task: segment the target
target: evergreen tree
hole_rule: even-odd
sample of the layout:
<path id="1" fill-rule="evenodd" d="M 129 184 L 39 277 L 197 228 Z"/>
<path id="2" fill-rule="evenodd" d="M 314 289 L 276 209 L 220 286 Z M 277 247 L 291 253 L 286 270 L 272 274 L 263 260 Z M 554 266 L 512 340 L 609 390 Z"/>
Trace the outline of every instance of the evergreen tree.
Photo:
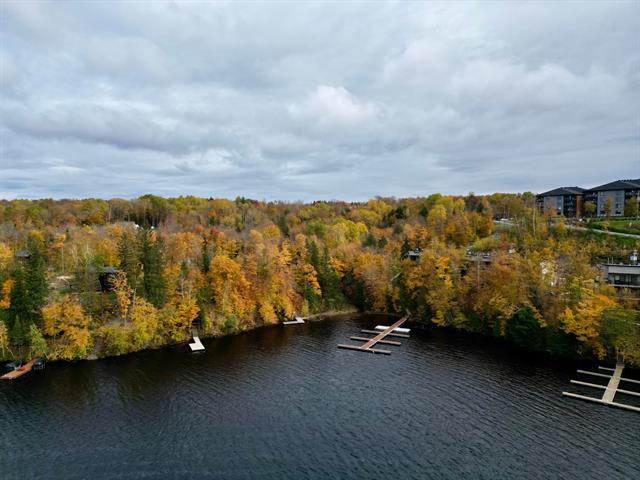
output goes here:
<path id="1" fill-rule="evenodd" d="M 42 324 L 42 308 L 45 304 L 48 293 L 48 284 L 46 272 L 46 265 L 45 248 L 43 242 L 36 238 L 32 238 L 29 244 L 32 255 L 26 266 L 26 275 L 27 285 L 31 301 L 31 314 L 30 323 L 35 323 L 40 327 Z"/>
<path id="2" fill-rule="evenodd" d="M 134 290 L 138 288 L 139 264 L 138 253 L 136 247 L 136 242 L 134 237 L 125 231 L 120 238 L 118 244 L 118 255 L 120 262 L 120 270 L 126 274 L 128 285 Z"/>
<path id="3" fill-rule="evenodd" d="M 45 303 L 48 291 L 44 246 L 40 239 L 30 239 L 29 246 L 31 255 L 24 264 L 17 265 L 13 275 L 14 284 L 11 293 L 10 307 L 8 314 L 7 325 L 12 342 L 19 345 L 25 343 L 31 325 L 42 325 L 42 308 Z"/>
<path id="4" fill-rule="evenodd" d="M 341 290 L 340 279 L 337 273 L 331 265 L 329 252 L 327 247 L 325 246 L 320 262 L 320 267 L 319 280 L 324 297 L 329 304 L 330 307 L 336 307 L 342 297 Z"/>
<path id="5" fill-rule="evenodd" d="M 154 240 L 149 230 L 143 229 L 139 235 L 139 257 L 143 272 L 143 276 L 141 292 L 144 297 L 157 308 L 162 308 L 166 301 L 166 281 L 164 277 L 164 263 L 162 242 L 158 237 Z"/>
<path id="6" fill-rule="evenodd" d="M 201 251 L 201 260 L 200 269 L 203 274 L 207 274 L 209 272 L 211 260 L 211 255 L 210 255 L 208 242 L 205 236 L 203 236 Z"/>

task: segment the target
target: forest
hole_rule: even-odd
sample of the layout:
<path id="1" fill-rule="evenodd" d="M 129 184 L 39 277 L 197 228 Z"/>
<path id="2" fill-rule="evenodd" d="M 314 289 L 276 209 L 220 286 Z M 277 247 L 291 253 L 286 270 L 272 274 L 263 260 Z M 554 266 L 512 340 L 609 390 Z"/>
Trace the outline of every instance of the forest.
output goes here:
<path id="1" fill-rule="evenodd" d="M 568 230 L 562 220 L 538 213 L 532 193 L 454 196 L 433 195 L 421 198 L 376 198 L 366 202 L 321 201 L 310 203 L 265 202 L 240 197 L 233 200 L 194 197 L 164 198 L 148 194 L 134 200 L 0 200 L 0 359 L 43 357 L 53 360 L 74 360 L 117 355 L 189 340 L 194 325 L 202 336 L 219 336 L 277 323 L 301 315 L 349 309 L 397 313 L 409 308 L 415 321 L 499 337 L 523 347 L 556 355 L 604 358 L 623 351 L 628 362 L 640 367 L 640 336 L 637 293 L 604 284 L 597 263 L 609 259 L 624 261 L 640 241 Z"/>

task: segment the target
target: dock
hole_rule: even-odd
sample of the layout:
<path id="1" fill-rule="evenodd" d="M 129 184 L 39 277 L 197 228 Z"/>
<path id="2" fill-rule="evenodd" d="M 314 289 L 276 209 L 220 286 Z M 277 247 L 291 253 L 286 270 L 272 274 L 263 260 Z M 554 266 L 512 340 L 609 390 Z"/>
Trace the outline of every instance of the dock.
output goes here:
<path id="1" fill-rule="evenodd" d="M 576 380 L 571 380 L 570 383 L 577 385 L 604 390 L 604 392 L 601 398 L 594 397 L 563 391 L 562 395 L 568 397 L 605 405 L 632 411 L 640 412 L 640 407 L 625 404 L 615 400 L 616 395 L 620 394 L 640 397 L 640 392 L 636 392 L 619 388 L 620 382 L 623 381 L 640 385 L 640 381 L 622 377 L 622 373 L 624 369 L 624 363 L 623 358 L 619 355 L 615 368 L 599 367 L 600 370 L 612 372 L 608 374 L 583 370 L 578 370 L 577 373 L 596 377 L 609 379 L 607 386 Z"/>
<path id="2" fill-rule="evenodd" d="M 292 325 L 303 324 L 305 323 L 305 319 L 304 318 L 299 316 L 295 316 L 294 319 L 295 320 L 283 322 L 283 325 Z"/>
<path id="3" fill-rule="evenodd" d="M 13 380 L 22 376 L 31 371 L 37 359 L 32 359 L 32 360 L 18 368 L 1 376 L 0 379 L 5 380 Z"/>
<path id="4" fill-rule="evenodd" d="M 193 342 L 188 344 L 192 352 L 200 351 L 204 351 L 205 347 L 204 346 L 199 338 L 198 334 L 197 329 L 193 328 L 192 330 Z"/>
<path id="5" fill-rule="evenodd" d="M 393 333 L 408 334 L 410 333 L 410 329 L 406 328 L 395 328 L 394 330 L 393 328 Z M 377 331 L 383 331 L 388 329 L 389 327 L 385 325 L 379 325 L 375 327 L 376 332 Z"/>
<path id="6" fill-rule="evenodd" d="M 348 349 L 367 352 L 377 354 L 383 354 L 390 355 L 392 351 L 375 348 L 376 344 L 393 345 L 399 346 L 401 343 L 397 341 L 385 340 L 385 337 L 390 336 L 408 338 L 410 329 L 400 328 L 409 318 L 409 313 L 390 326 L 377 326 L 375 330 L 362 330 L 363 333 L 375 334 L 374 337 L 351 336 L 350 339 L 356 341 L 361 341 L 366 342 L 362 345 L 350 344 L 338 344 L 337 347 L 343 349 Z"/>

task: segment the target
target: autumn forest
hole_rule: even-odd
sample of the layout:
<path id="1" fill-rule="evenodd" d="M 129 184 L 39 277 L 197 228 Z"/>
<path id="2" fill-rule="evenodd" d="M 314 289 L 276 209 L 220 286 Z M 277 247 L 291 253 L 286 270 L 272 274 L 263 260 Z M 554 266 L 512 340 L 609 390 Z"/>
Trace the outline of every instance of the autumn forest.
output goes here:
<path id="1" fill-rule="evenodd" d="M 167 199 L 149 194 L 134 200 L 0 200 L 0 358 L 7 359 L 45 356 L 49 359 L 73 360 L 117 355 L 189 340 L 194 325 L 202 336 L 221 336 L 287 320 L 296 315 L 348 310 L 400 313 L 409 308 L 415 321 L 499 337 L 526 348 L 566 356 L 607 357 L 621 350 L 631 364 L 640 365 L 640 341 L 637 297 L 631 291 L 617 290 L 603 282 L 597 264 L 605 259 L 624 260 L 631 249 L 640 247 L 639 241 L 569 230 L 562 220 L 538 214 L 532 193 L 457 197 L 436 195 L 410 199 L 377 198 L 364 203 L 331 202 L 291 203 L 185 197 Z"/>

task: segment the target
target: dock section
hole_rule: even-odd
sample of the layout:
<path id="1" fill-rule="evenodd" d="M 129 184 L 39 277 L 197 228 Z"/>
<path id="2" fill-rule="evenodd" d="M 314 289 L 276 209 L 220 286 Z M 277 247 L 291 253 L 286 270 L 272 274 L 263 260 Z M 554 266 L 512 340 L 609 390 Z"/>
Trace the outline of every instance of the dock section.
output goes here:
<path id="1" fill-rule="evenodd" d="M 37 359 L 33 359 L 25 364 L 1 376 L 0 379 L 5 380 L 13 380 L 22 376 L 31 371 Z"/>
<path id="2" fill-rule="evenodd" d="M 204 351 L 205 347 L 204 346 L 199 338 L 198 334 L 197 329 L 193 328 L 192 330 L 193 342 L 188 344 L 192 352 L 200 351 Z"/>
<path id="3" fill-rule="evenodd" d="M 401 343 L 396 341 L 385 340 L 385 337 L 390 336 L 408 338 L 409 329 L 400 329 L 401 325 L 405 323 L 409 317 L 409 313 L 390 326 L 376 326 L 376 330 L 362 330 L 362 333 L 376 334 L 372 338 L 367 337 L 353 336 L 349 338 L 352 340 L 366 342 L 362 345 L 348 344 L 338 344 L 337 347 L 343 349 L 348 349 L 373 353 L 390 355 L 392 351 L 374 348 L 378 343 L 388 345 L 401 345 Z M 382 327 L 383 331 L 380 331 L 380 327 Z M 396 333 L 400 331 L 404 333 Z"/>
<path id="4" fill-rule="evenodd" d="M 624 369 L 624 363 L 623 358 L 619 355 L 615 368 L 599 367 L 600 370 L 613 372 L 607 375 L 602 373 L 583 370 L 576 371 L 581 374 L 602 378 L 606 378 L 610 380 L 606 386 L 577 380 L 571 380 L 572 384 L 604 390 L 604 392 L 601 398 L 594 397 L 568 392 L 562 392 L 563 396 L 592 402 L 628 410 L 633 411 L 640 412 L 640 408 L 615 401 L 616 394 L 620 394 L 640 397 L 640 392 L 636 392 L 627 390 L 620 389 L 619 386 L 621 381 L 640 384 L 640 381 L 629 379 L 622 377 L 622 373 Z"/>
<path id="5" fill-rule="evenodd" d="M 304 318 L 299 316 L 295 316 L 293 321 L 287 321 L 283 322 L 283 325 L 292 325 L 303 324 L 305 323 L 305 319 Z"/>

